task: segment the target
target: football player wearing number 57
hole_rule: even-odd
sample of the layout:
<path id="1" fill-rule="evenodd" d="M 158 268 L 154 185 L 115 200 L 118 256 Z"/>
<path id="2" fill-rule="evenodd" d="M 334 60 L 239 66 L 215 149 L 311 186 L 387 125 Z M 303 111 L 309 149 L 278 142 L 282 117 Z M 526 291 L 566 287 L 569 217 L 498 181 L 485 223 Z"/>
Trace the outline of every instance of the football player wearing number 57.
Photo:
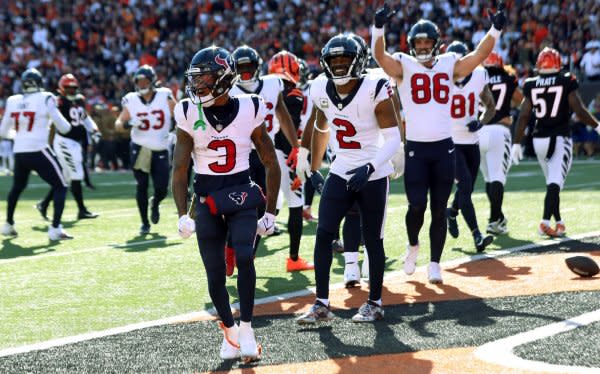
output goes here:
<path id="1" fill-rule="evenodd" d="M 545 177 L 547 189 L 544 204 L 542 220 L 537 230 L 541 236 L 556 237 L 565 236 L 566 226 L 561 216 L 559 207 L 560 203 L 559 194 L 564 184 L 572 163 L 572 148 L 571 129 L 569 121 L 571 111 L 575 112 L 582 122 L 594 128 L 600 134 L 600 124 L 589 112 L 585 107 L 577 91 L 578 83 L 574 75 L 568 72 L 561 72 L 562 65 L 560 53 L 552 48 L 546 47 L 539 53 L 536 64 L 537 75 L 526 80 L 523 87 L 524 97 L 522 101 L 513 144 L 512 157 L 517 162 L 522 157 L 521 142 L 525 128 L 533 111 L 535 118 L 535 123 L 533 133 L 533 144 L 536 155 Z M 550 221 L 554 217 L 556 224 L 555 228 L 550 227 Z"/>
<path id="2" fill-rule="evenodd" d="M 171 91 L 167 88 L 156 87 L 157 77 L 153 68 L 148 65 L 142 65 L 135 73 L 133 79 L 137 91 L 126 94 L 122 100 L 122 110 L 115 123 L 115 128 L 131 128 L 131 142 L 130 151 L 131 163 L 136 181 L 136 200 L 142 223 L 139 234 L 144 235 L 150 233 L 150 223 L 148 219 L 148 204 L 151 204 L 151 222 L 156 225 L 160 220 L 159 204 L 167 195 L 169 176 L 169 159 L 168 155 L 169 139 L 169 132 L 172 126 L 173 112 L 176 102 Z M 149 200 L 148 198 L 149 179 L 151 175 L 155 192 Z"/>
<path id="3" fill-rule="evenodd" d="M 431 250 L 428 276 L 431 283 L 442 283 L 442 278 L 439 263 L 445 242 L 447 226 L 445 212 L 454 179 L 455 162 L 454 145 L 452 139 L 452 119 L 450 115 L 453 81 L 469 75 L 490 54 L 506 22 L 503 3 L 499 3 L 497 13 L 488 12 L 492 26 L 475 50 L 459 58 L 453 53 L 438 55 L 438 51 L 441 41 L 439 28 L 432 22 L 427 20 L 420 20 L 409 30 L 408 39 L 411 55 L 402 53 L 388 54 L 385 49 L 384 25 L 397 13 L 386 4 L 376 11 L 372 31 L 371 49 L 377 62 L 390 77 L 396 80 L 406 120 L 405 170 L 404 177 L 405 188 L 409 205 L 406 220 L 409 241 L 403 270 L 409 275 L 415 271 L 419 247 L 418 235 L 423 225 L 428 193 L 430 193 L 431 224 L 429 229 Z"/>

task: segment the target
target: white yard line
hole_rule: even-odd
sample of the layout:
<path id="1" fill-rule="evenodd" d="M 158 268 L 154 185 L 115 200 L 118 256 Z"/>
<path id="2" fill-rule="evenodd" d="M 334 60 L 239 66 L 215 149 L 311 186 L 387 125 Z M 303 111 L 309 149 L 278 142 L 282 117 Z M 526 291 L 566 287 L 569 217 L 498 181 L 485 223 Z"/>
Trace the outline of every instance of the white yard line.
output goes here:
<path id="1" fill-rule="evenodd" d="M 150 327 L 159 326 L 174 323 L 191 322 L 203 317 L 209 316 L 213 316 L 217 313 L 213 307 L 207 310 L 198 312 L 192 312 L 180 315 L 147 322 L 141 322 L 120 327 L 50 340 L 43 342 L 0 350 L 0 357 L 50 348 L 132 331 Z M 510 253 L 531 249 L 537 247 L 561 242 L 574 239 L 580 239 L 588 237 L 600 235 L 600 231 L 595 231 L 557 240 L 546 240 L 536 243 L 532 243 L 503 250 L 498 250 L 488 254 L 479 254 L 449 261 L 441 263 L 445 267 L 454 266 L 482 259 L 493 258 Z M 315 287 L 305 289 L 262 298 L 255 300 L 255 305 L 258 305 L 282 301 L 297 297 L 310 295 L 315 293 Z M 399 277 L 405 274 L 400 271 L 395 271 L 386 274 L 385 278 Z M 339 289 L 344 287 L 344 283 L 338 283 L 330 286 L 330 289 Z M 238 302 L 231 305 L 233 310 L 240 308 Z M 137 245 L 153 241 L 137 242 L 129 246 Z M 421 266 L 417 270 L 425 271 L 426 266 Z M 172 240 L 168 238 L 164 240 Z"/>
<path id="2" fill-rule="evenodd" d="M 475 351 L 475 355 L 481 360 L 504 367 L 529 371 L 539 371 L 557 373 L 598 373 L 600 368 L 551 364 L 541 361 L 529 360 L 523 359 L 515 355 L 513 351 L 515 347 L 543 339 L 600 321 L 600 309 L 566 320 L 537 328 L 529 331 L 491 342 L 484 344 Z"/>

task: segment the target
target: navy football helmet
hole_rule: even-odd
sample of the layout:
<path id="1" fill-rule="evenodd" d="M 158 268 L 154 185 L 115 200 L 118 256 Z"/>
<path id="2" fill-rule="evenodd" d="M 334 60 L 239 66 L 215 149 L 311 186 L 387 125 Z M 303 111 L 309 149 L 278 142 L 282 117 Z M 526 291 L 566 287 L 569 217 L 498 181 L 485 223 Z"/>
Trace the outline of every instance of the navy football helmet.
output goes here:
<path id="1" fill-rule="evenodd" d="M 186 92 L 194 104 L 200 104 L 204 106 L 211 106 L 217 98 L 227 94 L 235 82 L 237 76 L 235 62 L 231 55 L 226 49 L 216 46 L 212 46 L 200 50 L 193 56 L 188 69 L 185 74 L 187 81 Z"/>
<path id="2" fill-rule="evenodd" d="M 410 28 L 407 39 L 411 53 L 419 62 L 423 63 L 428 61 L 438 54 L 439 49 L 441 42 L 441 38 L 439 29 L 437 25 L 429 20 L 421 19 Z M 433 40 L 433 48 L 427 53 L 418 54 L 415 45 L 416 38 L 417 40 L 423 38 Z"/>
<path id="3" fill-rule="evenodd" d="M 360 36 L 356 34 L 352 33 L 348 33 L 348 34 L 352 39 L 358 43 L 361 49 L 361 56 L 363 60 L 363 67 L 362 72 L 364 72 L 368 66 L 371 56 L 371 51 L 365 40 Z"/>
<path id="4" fill-rule="evenodd" d="M 42 91 L 43 87 L 43 81 L 42 74 L 38 70 L 34 68 L 26 69 L 22 74 L 21 79 L 22 89 L 24 93 L 31 93 L 38 92 Z"/>
<path id="5" fill-rule="evenodd" d="M 362 72 L 364 64 L 360 46 L 354 39 L 347 35 L 340 34 L 331 38 L 324 47 L 321 52 L 320 64 L 324 71 L 327 78 L 332 80 L 337 85 L 343 85 L 354 79 L 358 78 Z M 351 57 L 350 63 L 344 66 L 332 65 L 331 60 L 337 57 Z M 345 67 L 345 72 L 341 73 L 335 73 L 339 70 Z"/>
<path id="6" fill-rule="evenodd" d="M 469 51 L 467 47 L 463 42 L 459 41 L 454 41 L 446 48 L 446 52 L 453 52 L 459 56 L 459 58 L 461 58 L 467 54 L 469 53 Z"/>
<path id="7" fill-rule="evenodd" d="M 244 45 L 239 47 L 233 52 L 232 57 L 235 63 L 237 73 L 239 77 L 239 84 L 245 85 L 246 84 L 253 84 L 258 80 L 263 62 L 257 51 L 251 47 Z"/>
<path id="8" fill-rule="evenodd" d="M 133 79 L 135 86 L 137 92 L 142 95 L 146 95 L 147 94 L 154 89 L 157 80 L 157 76 L 153 67 L 147 64 L 139 67 L 135 73 Z M 149 80 L 150 84 L 149 86 L 142 88 L 138 86 L 138 79 L 145 78 Z"/>

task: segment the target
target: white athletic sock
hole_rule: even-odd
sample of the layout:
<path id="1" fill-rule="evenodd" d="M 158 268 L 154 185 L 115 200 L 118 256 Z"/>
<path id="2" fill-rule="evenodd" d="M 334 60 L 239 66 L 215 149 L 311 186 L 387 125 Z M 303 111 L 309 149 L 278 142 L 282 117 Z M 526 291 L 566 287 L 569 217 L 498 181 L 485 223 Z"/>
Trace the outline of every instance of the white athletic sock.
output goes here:
<path id="1" fill-rule="evenodd" d="M 330 300 L 326 299 L 317 298 L 316 300 L 320 302 L 324 305 L 328 307 L 329 307 L 329 301 Z"/>

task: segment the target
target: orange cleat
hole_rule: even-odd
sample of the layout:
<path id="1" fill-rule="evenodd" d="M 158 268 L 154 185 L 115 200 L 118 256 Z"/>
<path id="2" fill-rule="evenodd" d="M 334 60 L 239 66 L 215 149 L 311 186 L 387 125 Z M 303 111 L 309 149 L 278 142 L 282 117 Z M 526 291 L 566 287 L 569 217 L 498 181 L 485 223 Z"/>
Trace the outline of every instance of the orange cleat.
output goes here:
<path id="1" fill-rule="evenodd" d="M 314 269 L 314 264 L 307 261 L 299 257 L 298 258 L 295 262 L 290 258 L 287 259 L 286 269 L 288 273 L 289 272 L 299 271 L 312 270 Z"/>
<path id="2" fill-rule="evenodd" d="M 304 207 L 302 214 L 304 220 L 308 222 L 312 222 L 316 220 L 317 219 L 313 216 L 312 215 L 311 208 L 309 207 L 305 208 Z"/>
<path id="3" fill-rule="evenodd" d="M 232 276 L 235 268 L 235 252 L 233 248 L 225 246 L 225 258 L 226 270 L 226 274 L 228 277 Z"/>
<path id="4" fill-rule="evenodd" d="M 552 238 L 559 237 L 559 236 L 555 230 L 550 226 L 546 224 L 542 223 L 541 222 L 538 229 L 538 233 L 542 236 L 547 236 Z"/>
<path id="5" fill-rule="evenodd" d="M 557 223 L 555 229 L 556 234 L 560 237 L 564 237 L 566 233 L 566 227 L 564 223 Z"/>

